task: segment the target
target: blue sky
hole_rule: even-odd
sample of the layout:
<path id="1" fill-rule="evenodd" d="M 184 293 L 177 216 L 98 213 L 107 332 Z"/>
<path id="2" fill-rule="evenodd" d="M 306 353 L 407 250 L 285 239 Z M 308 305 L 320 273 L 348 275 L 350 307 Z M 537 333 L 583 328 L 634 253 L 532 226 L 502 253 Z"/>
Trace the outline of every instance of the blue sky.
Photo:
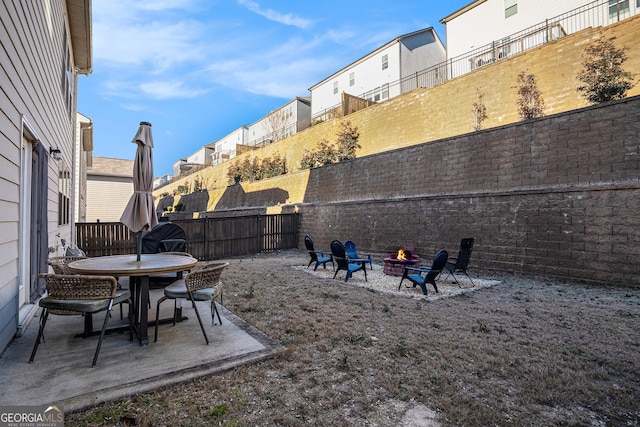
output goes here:
<path id="1" fill-rule="evenodd" d="M 433 26 L 445 44 L 445 33 L 440 19 L 468 4 L 471 0 L 347 1 L 176 0 L 93 0 L 93 73 L 79 78 L 78 111 L 94 121 L 94 156 L 134 159 L 135 147 L 131 142 L 140 121 L 149 121 L 153 124 L 155 176 L 172 173 L 172 163 L 195 152 L 199 147 L 219 139 L 243 125 L 252 123 L 297 96 L 309 96 L 308 88 L 397 36 Z"/>

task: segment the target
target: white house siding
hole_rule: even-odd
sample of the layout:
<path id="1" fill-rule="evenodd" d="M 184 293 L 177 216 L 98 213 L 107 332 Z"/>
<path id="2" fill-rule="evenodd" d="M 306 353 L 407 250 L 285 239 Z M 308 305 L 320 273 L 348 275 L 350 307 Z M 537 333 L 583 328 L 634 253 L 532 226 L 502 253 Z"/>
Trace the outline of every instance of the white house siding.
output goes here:
<path id="1" fill-rule="evenodd" d="M 435 44 L 433 34 L 429 33 L 423 33 L 412 38 L 408 38 L 400 42 L 400 66 L 402 73 L 401 77 L 405 77 L 430 67 L 441 62 L 442 55 L 446 55 L 445 49 L 440 45 Z"/>
<path id="2" fill-rule="evenodd" d="M 585 5 L 593 3 L 593 1 L 579 0 L 517 0 L 517 13 L 507 18 L 505 16 L 505 0 L 481 0 L 468 4 L 468 8 L 474 3 L 478 4 L 458 16 L 453 17 L 455 13 L 441 20 L 446 24 L 446 38 L 448 58 L 453 58 L 502 39 L 510 35 Z M 629 0 L 634 7 L 637 0 Z"/>
<path id="3" fill-rule="evenodd" d="M 39 140 L 47 157 L 51 147 L 61 150 L 64 162 L 71 167 L 74 141 L 77 75 L 69 31 L 70 24 L 66 17 L 67 8 L 88 3 L 77 0 L 41 1 L 1 2 L 0 7 L 0 136 L 0 352 L 28 322 L 35 311 L 34 296 L 29 294 L 29 278 L 38 273 L 29 269 L 30 259 L 37 256 L 30 248 L 31 229 L 29 220 L 31 205 L 31 153 L 35 140 Z M 47 213 L 48 234 L 43 237 L 48 245 L 54 245 L 56 233 L 69 237 L 71 233 L 70 226 L 58 227 L 58 163 L 49 157 L 47 176 Z M 64 67 L 67 56 L 69 67 Z"/>
<path id="4" fill-rule="evenodd" d="M 118 222 L 133 192 L 133 174 L 134 160 L 102 157 L 93 157 L 92 166 L 87 168 L 86 189 L 86 222 L 95 222 L 99 220 L 103 222 Z"/>
<path id="5" fill-rule="evenodd" d="M 306 129 L 310 127 L 311 123 L 311 101 L 310 97 L 306 97 L 304 102 L 296 102 L 295 120 L 296 124 L 295 133 L 299 132 Z"/>
<path id="6" fill-rule="evenodd" d="M 133 187 L 132 176 L 125 176 L 87 175 L 87 203 L 86 222 L 119 222 L 122 214 L 130 197 L 133 193 Z"/>
<path id="7" fill-rule="evenodd" d="M 379 101 L 386 99 L 382 97 L 382 89 L 383 85 L 399 81 L 401 74 L 399 43 L 393 43 L 370 54 L 365 58 L 352 64 L 310 89 L 312 98 L 311 118 L 322 114 L 340 105 L 343 92 L 356 96 L 364 97 Z M 401 90 L 397 86 L 392 89 L 389 98 L 399 95 Z M 385 55 L 387 56 L 387 68 L 383 70 L 382 60 Z M 337 92 L 333 89 L 337 82 Z M 353 79 L 350 78 L 353 72 Z"/>
<path id="8" fill-rule="evenodd" d="M 91 157 L 93 139 L 92 120 L 78 112 L 77 116 L 75 145 L 74 150 L 74 183 L 73 187 L 74 189 L 73 200 L 74 210 L 73 214 L 74 222 L 86 222 L 86 191 L 87 159 Z"/>

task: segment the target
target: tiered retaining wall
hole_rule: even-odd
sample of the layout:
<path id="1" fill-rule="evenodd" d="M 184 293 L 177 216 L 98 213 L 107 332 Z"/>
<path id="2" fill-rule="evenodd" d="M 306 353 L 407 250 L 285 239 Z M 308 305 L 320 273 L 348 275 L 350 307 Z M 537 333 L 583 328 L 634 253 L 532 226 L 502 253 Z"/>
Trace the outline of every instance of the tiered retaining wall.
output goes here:
<path id="1" fill-rule="evenodd" d="M 302 214 L 300 245 L 305 234 L 311 235 L 318 248 L 328 249 L 331 239 L 355 240 L 360 250 L 384 254 L 403 246 L 414 246 L 423 259 L 430 257 L 442 248 L 455 253 L 462 237 L 476 237 L 472 264 L 479 267 L 608 283 L 640 285 L 640 96 L 604 105 L 596 106 L 369 156 L 312 170 L 308 177 L 304 203 L 295 206 Z"/>

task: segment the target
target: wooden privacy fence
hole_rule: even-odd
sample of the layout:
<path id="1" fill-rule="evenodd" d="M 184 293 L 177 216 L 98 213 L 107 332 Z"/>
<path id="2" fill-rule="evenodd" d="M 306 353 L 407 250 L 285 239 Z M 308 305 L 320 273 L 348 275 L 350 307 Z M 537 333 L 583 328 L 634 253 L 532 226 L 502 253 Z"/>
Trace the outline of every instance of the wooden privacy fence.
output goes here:
<path id="1" fill-rule="evenodd" d="M 296 248 L 298 239 L 299 213 L 290 214 L 252 215 L 233 217 L 207 218 L 171 221 L 183 228 L 186 234 L 187 251 L 199 260 L 211 260 L 240 255 Z M 99 223 L 76 223 L 76 243 L 89 257 L 136 253 L 136 235 L 120 222 L 101 222 Z"/>

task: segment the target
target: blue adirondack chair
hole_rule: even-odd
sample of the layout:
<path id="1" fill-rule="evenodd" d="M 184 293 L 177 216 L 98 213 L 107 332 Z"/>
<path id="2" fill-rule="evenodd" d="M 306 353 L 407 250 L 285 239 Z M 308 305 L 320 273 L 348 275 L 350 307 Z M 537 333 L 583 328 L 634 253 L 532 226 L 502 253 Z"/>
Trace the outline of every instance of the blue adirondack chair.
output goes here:
<path id="1" fill-rule="evenodd" d="M 363 254 L 359 255 L 356 248 L 356 244 L 350 240 L 346 240 L 344 243 L 346 253 L 350 260 L 361 259 L 365 260 L 365 265 L 367 262 L 370 266 L 371 271 L 372 269 L 372 265 L 371 254 Z"/>
<path id="2" fill-rule="evenodd" d="M 446 250 L 441 250 L 433 257 L 433 262 L 430 268 L 422 267 L 413 267 L 405 266 L 402 278 L 398 288 L 399 290 L 405 278 L 413 283 L 413 287 L 420 286 L 424 295 L 427 295 L 427 291 L 426 284 L 429 283 L 434 287 L 436 293 L 439 293 L 435 280 L 444 268 L 448 258 L 448 254 Z"/>

